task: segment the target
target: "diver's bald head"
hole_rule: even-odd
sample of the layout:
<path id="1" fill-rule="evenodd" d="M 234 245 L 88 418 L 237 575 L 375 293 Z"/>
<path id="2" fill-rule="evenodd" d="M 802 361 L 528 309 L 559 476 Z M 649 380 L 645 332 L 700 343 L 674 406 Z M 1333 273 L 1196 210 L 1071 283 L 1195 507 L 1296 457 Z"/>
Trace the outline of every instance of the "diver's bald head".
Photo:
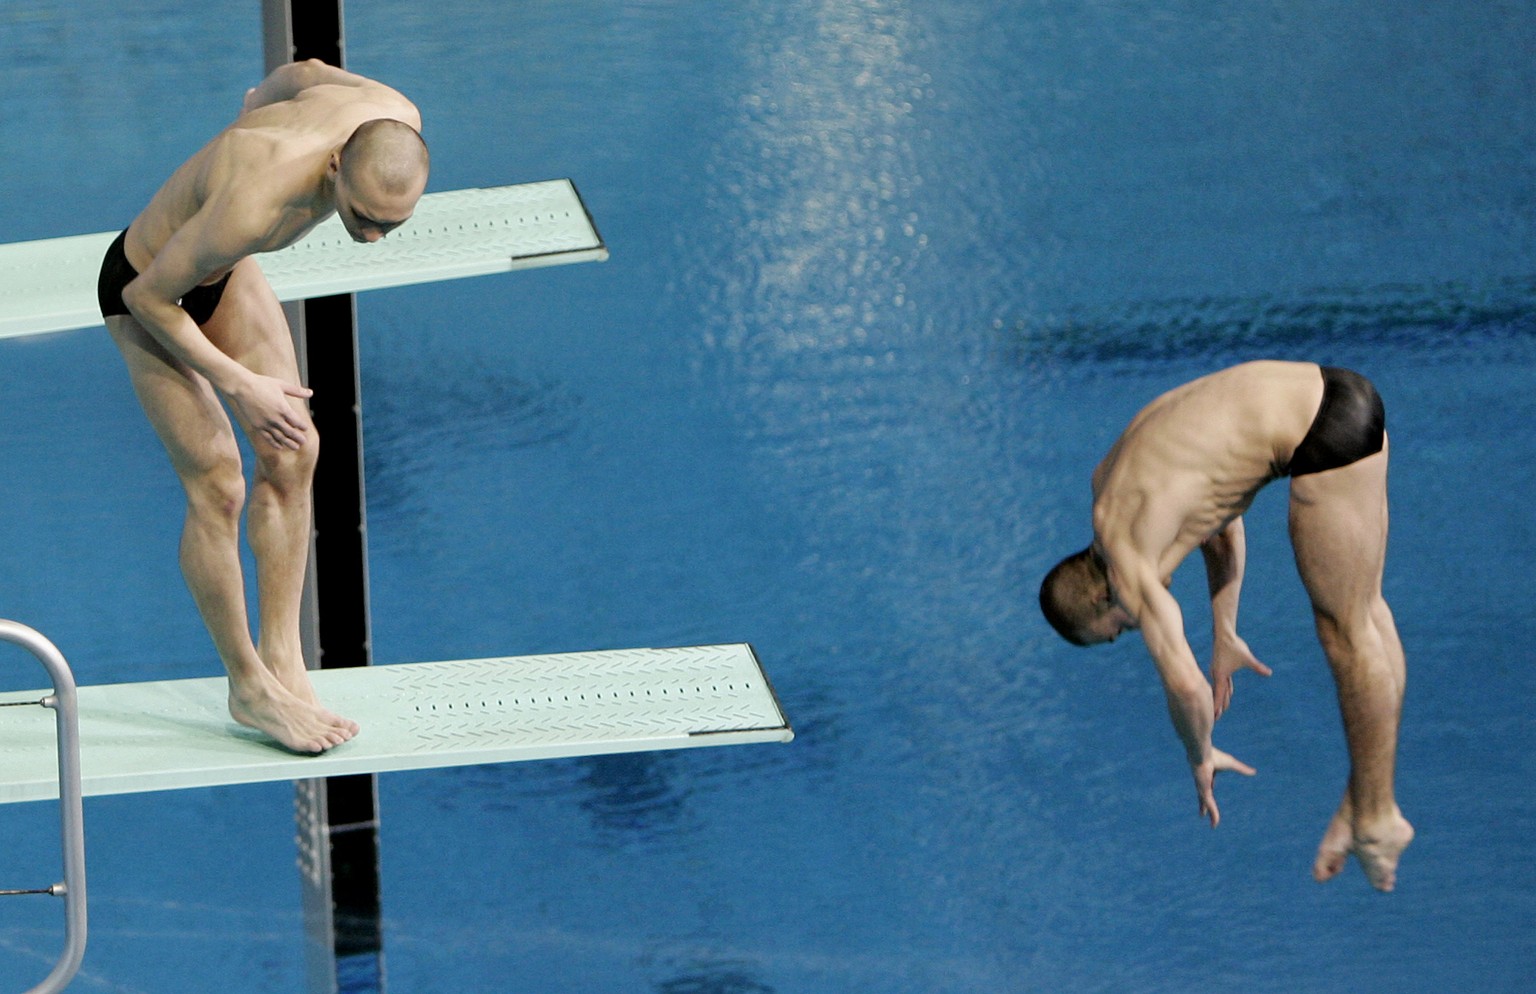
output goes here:
<path id="1" fill-rule="evenodd" d="M 381 118 L 365 122 L 357 128 L 341 148 L 340 167 L 349 186 L 355 189 L 365 189 L 391 197 L 419 195 L 425 189 L 430 163 L 428 151 L 424 141 L 414 127 L 393 119 Z"/>

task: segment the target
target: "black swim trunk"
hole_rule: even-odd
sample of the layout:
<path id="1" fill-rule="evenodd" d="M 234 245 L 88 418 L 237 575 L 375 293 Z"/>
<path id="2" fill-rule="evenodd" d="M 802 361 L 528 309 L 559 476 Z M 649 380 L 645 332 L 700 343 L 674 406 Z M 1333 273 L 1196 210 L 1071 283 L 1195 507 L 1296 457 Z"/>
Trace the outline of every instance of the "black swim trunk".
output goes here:
<path id="1" fill-rule="evenodd" d="M 1321 365 L 1324 388 L 1323 397 L 1313 423 L 1295 450 L 1288 465 L 1279 474 L 1294 477 L 1343 467 L 1381 451 L 1384 445 L 1385 429 L 1384 405 L 1377 391 L 1367 378 L 1350 370 Z"/>
<path id="2" fill-rule="evenodd" d="M 131 314 L 122 299 L 122 290 L 139 275 L 128 260 L 124 249 L 126 228 L 108 248 L 102 263 L 97 286 L 98 302 L 103 318 Z M 227 275 L 215 284 L 195 287 L 180 300 L 180 305 L 197 325 L 203 325 L 211 318 L 217 308 L 229 279 Z"/>

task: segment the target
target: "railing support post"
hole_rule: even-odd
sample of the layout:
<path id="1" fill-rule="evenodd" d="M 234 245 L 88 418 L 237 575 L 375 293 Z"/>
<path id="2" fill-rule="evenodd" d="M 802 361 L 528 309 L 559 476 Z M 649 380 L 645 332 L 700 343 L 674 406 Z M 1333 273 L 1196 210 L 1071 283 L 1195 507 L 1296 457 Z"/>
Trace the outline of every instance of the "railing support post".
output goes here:
<path id="1" fill-rule="evenodd" d="M 57 735 L 61 844 L 64 880 L 50 888 L 51 892 L 64 898 L 66 910 L 66 947 L 54 968 L 41 984 L 31 989 L 27 994 L 57 994 L 71 982 L 83 960 L 87 938 L 87 898 L 76 689 L 73 675 L 65 659 L 53 643 L 33 629 L 12 621 L 0 620 L 0 640 L 11 642 L 25 648 L 40 660 L 48 671 L 53 682 L 53 693 L 38 703 L 55 711 Z"/>

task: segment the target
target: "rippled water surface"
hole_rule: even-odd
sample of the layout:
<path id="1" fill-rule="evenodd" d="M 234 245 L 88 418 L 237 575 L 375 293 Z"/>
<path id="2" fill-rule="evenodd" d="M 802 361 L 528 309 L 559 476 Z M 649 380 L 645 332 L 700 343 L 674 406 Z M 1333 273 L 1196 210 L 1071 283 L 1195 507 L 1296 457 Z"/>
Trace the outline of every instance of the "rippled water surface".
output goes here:
<path id="1" fill-rule="evenodd" d="M 1531 733 L 1536 340 L 1534 17 L 1524 4 L 1416 5 L 1407 14 L 1357 2 L 750 0 L 348 5 L 350 66 L 399 86 L 423 107 L 438 189 L 572 176 L 613 250 L 610 262 L 373 293 L 360 299 L 375 653 L 380 663 L 603 647 L 752 641 L 798 731 L 793 744 L 389 775 L 381 779 L 386 946 L 391 990 L 716 994 L 1018 992 L 1518 992 L 1536 970 Z M 1335 702 L 1286 544 L 1282 493 L 1262 495 L 1250 514 L 1244 634 L 1276 676 L 1243 682 L 1216 739 L 1260 775 L 1221 783 L 1222 827 L 1202 827 L 1153 669 L 1134 638 L 1089 654 L 1058 643 L 1033 608 L 1039 575 L 1088 536 L 1088 473 L 1125 421 L 1156 393 L 1222 365 L 1261 356 L 1307 359 L 1361 368 L 1382 389 L 1393 435 L 1393 529 L 1386 582 L 1410 658 L 1398 793 L 1419 832 L 1392 897 L 1372 894 L 1356 869 L 1319 888 L 1307 868 L 1347 772 Z M 87 682 L 211 675 L 218 667 L 175 568 L 178 492 L 102 331 L 0 343 L 0 612 L 51 634 Z M 256 4 L 20 3 L 0 10 L 0 234 L 6 241 L 122 226 L 167 172 L 226 120 L 260 70 Z M 93 919 L 81 992 L 292 991 L 302 988 L 302 939 L 288 787 L 273 785 L 94 800 L 88 805 Z M 23 989 L 45 973 L 59 942 L 56 904 L 0 904 L 0 988 Z M 0 887 L 43 883 L 54 855 L 48 806 L 0 808 Z M 1175 578 L 1198 655 L 1209 646 L 1198 565 Z M 30 685 L 26 658 L 7 655 L 0 688 Z"/>

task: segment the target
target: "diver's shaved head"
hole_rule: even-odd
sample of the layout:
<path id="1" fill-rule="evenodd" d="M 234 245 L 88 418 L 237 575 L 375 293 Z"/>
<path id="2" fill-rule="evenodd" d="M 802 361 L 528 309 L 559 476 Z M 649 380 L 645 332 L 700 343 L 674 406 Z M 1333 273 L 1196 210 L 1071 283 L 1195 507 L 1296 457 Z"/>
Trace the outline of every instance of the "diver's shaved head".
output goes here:
<path id="1" fill-rule="evenodd" d="M 420 134 L 411 126 L 393 119 L 380 118 L 367 121 L 358 127 L 343 146 L 341 152 L 341 168 L 349 185 L 356 187 L 361 185 L 387 195 L 396 196 L 420 192 L 425 186 L 430 164 L 428 150 Z"/>
<path id="2" fill-rule="evenodd" d="M 1109 601 L 1109 584 L 1102 561 L 1090 546 L 1058 563 L 1047 575 L 1041 585 L 1039 596 L 1042 613 L 1055 630 L 1066 640 L 1077 646 L 1091 645 L 1089 627 L 1103 612 Z"/>

